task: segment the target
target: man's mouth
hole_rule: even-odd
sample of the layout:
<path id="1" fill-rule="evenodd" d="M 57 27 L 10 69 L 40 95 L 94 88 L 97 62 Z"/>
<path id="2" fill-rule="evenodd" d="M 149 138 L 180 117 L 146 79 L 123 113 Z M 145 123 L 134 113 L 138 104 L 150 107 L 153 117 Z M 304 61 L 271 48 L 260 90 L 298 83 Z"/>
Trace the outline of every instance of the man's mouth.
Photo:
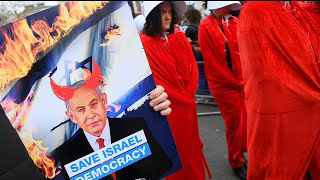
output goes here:
<path id="1" fill-rule="evenodd" d="M 101 120 L 95 120 L 91 122 L 88 126 L 93 126 L 97 125 L 100 121 Z"/>

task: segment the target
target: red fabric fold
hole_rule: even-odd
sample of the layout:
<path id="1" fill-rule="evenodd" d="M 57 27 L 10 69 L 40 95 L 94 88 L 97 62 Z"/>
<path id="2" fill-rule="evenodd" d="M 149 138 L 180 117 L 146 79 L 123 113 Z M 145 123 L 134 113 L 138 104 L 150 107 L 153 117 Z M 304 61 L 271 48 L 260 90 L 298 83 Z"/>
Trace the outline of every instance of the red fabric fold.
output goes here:
<path id="1" fill-rule="evenodd" d="M 240 167 L 244 162 L 244 157 L 243 153 L 246 152 L 246 111 L 244 101 L 242 73 L 238 51 L 238 45 L 236 33 L 236 30 L 238 19 L 234 17 L 228 20 L 228 26 L 220 20 L 210 15 L 200 24 L 198 37 L 202 53 L 204 59 L 205 71 L 211 93 L 212 93 L 219 108 L 226 125 L 226 134 L 228 149 L 228 157 L 230 165 L 234 168 Z M 227 64 L 225 45 L 225 38 L 227 41 L 229 46 L 232 64 L 232 70 L 230 70 Z M 222 27 L 223 31 L 219 28 Z"/>
<path id="2" fill-rule="evenodd" d="M 207 79 L 212 82 L 212 90 L 219 93 L 222 93 L 231 89 L 242 89 L 242 77 L 240 64 L 238 52 L 238 48 L 235 30 L 237 22 L 236 18 L 229 22 L 229 27 L 225 27 L 227 26 L 219 20 L 210 15 L 200 24 L 199 31 L 199 42 L 201 47 L 205 62 L 205 67 Z M 233 71 L 231 72 L 226 63 L 225 47 L 224 40 L 224 36 L 219 26 L 222 25 L 225 31 L 225 37 L 227 38 L 230 49 L 233 68 Z"/>
<path id="3" fill-rule="evenodd" d="M 316 23 L 320 28 L 320 8 L 318 4 L 318 6 L 315 4 L 310 2 L 306 3 L 308 2 L 298 2 L 300 6 L 306 10 Z"/>
<path id="4" fill-rule="evenodd" d="M 168 98 L 171 102 L 172 113 L 168 117 L 168 119 L 182 163 L 183 169 L 169 176 L 165 179 L 179 179 L 183 180 L 188 179 L 205 179 L 205 171 L 204 167 L 205 159 L 202 151 L 203 147 L 199 132 L 198 123 L 196 104 L 194 99 L 194 95 L 196 91 L 198 79 L 198 74 L 197 65 L 193 55 L 191 47 L 185 35 L 182 32 L 178 31 L 168 36 L 168 41 L 155 37 L 150 37 L 145 34 L 139 34 L 156 83 L 163 86 L 168 94 Z"/>
<path id="5" fill-rule="evenodd" d="M 303 179 L 307 170 L 311 172 L 313 179 L 319 179 L 320 168 L 315 157 L 319 157 L 319 153 L 320 113 L 320 103 L 319 42 L 319 31 L 317 26 L 308 14 L 295 2 L 290 2 L 291 7 L 285 7 L 279 2 L 247 2 L 241 10 L 238 31 L 240 55 L 244 81 L 244 88 L 246 97 L 245 101 L 247 109 L 248 120 L 248 160 L 249 164 L 248 171 L 248 179 Z"/>

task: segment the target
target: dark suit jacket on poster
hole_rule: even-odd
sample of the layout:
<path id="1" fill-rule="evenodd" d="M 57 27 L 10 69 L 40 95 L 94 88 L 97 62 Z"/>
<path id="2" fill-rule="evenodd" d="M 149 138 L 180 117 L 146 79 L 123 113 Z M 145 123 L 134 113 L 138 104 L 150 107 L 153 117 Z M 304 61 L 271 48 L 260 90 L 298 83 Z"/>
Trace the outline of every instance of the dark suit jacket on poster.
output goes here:
<path id="1" fill-rule="evenodd" d="M 133 118 L 108 118 L 110 130 L 111 138 L 111 143 L 115 142 L 130 135 L 143 129 L 145 134 L 152 154 L 149 156 L 116 172 L 117 180 L 130 180 L 139 178 L 154 179 L 158 179 L 167 171 L 172 167 L 172 163 L 157 141 L 153 138 L 151 131 L 147 127 L 145 120 L 142 118 Z M 67 164 L 84 156 L 93 152 L 93 150 L 86 137 L 82 129 L 79 129 L 71 138 L 51 153 L 53 158 L 58 161 L 62 164 L 62 166 Z M 62 174 L 64 175 L 65 179 L 69 179 L 63 166 Z M 109 175 L 103 179 L 112 179 Z"/>

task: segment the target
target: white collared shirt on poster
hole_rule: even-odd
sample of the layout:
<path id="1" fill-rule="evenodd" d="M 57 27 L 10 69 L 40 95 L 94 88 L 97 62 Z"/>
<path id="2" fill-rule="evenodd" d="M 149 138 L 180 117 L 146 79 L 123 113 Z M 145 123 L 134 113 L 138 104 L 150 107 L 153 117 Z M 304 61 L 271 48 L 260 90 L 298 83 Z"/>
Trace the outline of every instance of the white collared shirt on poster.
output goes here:
<path id="1" fill-rule="evenodd" d="M 87 139 L 94 151 L 98 151 L 100 148 L 99 149 L 99 145 L 96 141 L 97 139 L 102 138 L 104 139 L 104 143 L 105 147 L 106 147 L 111 144 L 111 140 L 110 129 L 108 122 L 107 122 L 105 127 L 101 135 L 99 136 L 101 137 L 97 137 L 90 134 L 85 131 L 84 132 L 85 135 Z"/>

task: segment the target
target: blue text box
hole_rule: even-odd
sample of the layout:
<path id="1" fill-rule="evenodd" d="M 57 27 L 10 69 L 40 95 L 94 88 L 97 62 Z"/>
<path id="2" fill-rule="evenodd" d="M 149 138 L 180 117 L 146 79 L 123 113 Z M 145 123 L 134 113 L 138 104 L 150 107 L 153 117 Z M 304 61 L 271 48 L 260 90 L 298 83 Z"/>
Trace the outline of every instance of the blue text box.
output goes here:
<path id="1" fill-rule="evenodd" d="M 80 174 L 71 178 L 71 180 L 93 180 L 100 179 L 109 175 L 112 173 L 117 171 L 134 163 L 152 154 L 148 144 L 146 143 L 142 145 L 137 147 L 106 162 Z"/>

